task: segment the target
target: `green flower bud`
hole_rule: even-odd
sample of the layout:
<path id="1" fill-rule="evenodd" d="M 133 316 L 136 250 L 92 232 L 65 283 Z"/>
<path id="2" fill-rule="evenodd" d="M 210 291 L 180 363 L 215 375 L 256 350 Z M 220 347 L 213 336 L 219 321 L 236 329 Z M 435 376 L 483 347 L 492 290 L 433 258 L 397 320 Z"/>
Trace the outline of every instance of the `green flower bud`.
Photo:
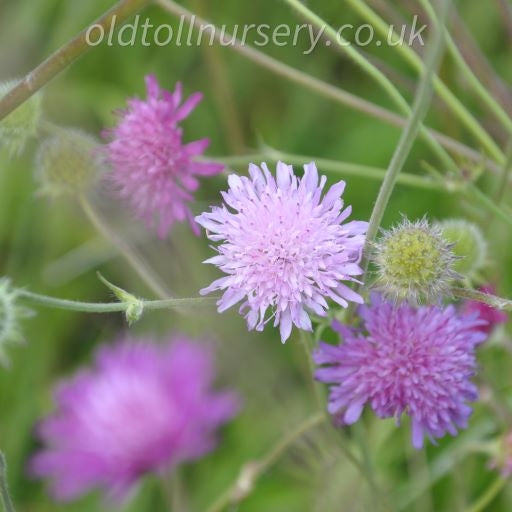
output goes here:
<path id="1" fill-rule="evenodd" d="M 45 141 L 40 147 L 36 158 L 37 168 L 37 177 L 41 184 L 41 193 L 55 196 L 65 194 L 79 194 L 85 192 L 94 184 L 100 173 L 101 167 L 98 142 L 92 137 L 77 129 L 59 129 L 57 133 Z"/>
<path id="2" fill-rule="evenodd" d="M 462 219 L 451 219 L 440 222 L 437 224 L 441 230 L 443 236 L 447 242 L 453 244 L 453 252 L 459 257 L 454 266 L 454 270 L 463 275 L 469 278 L 473 277 L 476 272 L 484 266 L 487 256 L 487 244 L 479 228 L 474 224 Z"/>
<path id="3" fill-rule="evenodd" d="M 28 309 L 17 304 L 18 295 L 16 291 L 11 289 L 9 280 L 5 278 L 0 278 L 0 364 L 7 366 L 8 362 L 5 349 L 7 345 L 19 343 L 23 342 L 23 338 L 20 327 L 20 319 L 24 317 L 31 316 L 32 312 Z"/>
<path id="4" fill-rule="evenodd" d="M 387 298 L 397 301 L 406 301 L 416 304 L 421 302 L 434 303 L 442 296 L 449 293 L 450 283 L 459 275 L 453 270 L 458 257 L 451 251 L 452 246 L 442 237 L 440 228 L 431 226 L 426 219 L 412 223 L 405 218 L 399 225 L 384 233 L 382 237 L 374 246 L 374 261 L 378 268 L 378 275 L 377 286 Z"/>
<path id="5" fill-rule="evenodd" d="M 41 110 L 42 97 L 40 93 L 36 93 L 30 98 L 19 106 L 13 111 L 0 121 L 0 147 L 6 146 L 11 156 L 17 155 L 21 153 L 28 139 L 36 136 L 41 119 L 42 108 Z M 19 83 L 19 80 L 10 80 L 5 82 L 0 83 L 0 98 L 4 97 L 11 89 Z"/>

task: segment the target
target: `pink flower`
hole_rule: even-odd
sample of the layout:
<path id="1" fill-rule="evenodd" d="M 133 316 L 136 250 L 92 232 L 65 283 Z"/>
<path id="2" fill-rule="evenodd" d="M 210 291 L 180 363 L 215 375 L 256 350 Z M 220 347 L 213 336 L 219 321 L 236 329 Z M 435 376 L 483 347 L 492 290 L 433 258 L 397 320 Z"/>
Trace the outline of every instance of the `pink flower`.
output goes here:
<path id="1" fill-rule="evenodd" d="M 498 325 L 508 321 L 508 315 L 504 312 L 496 309 L 491 306 L 479 301 L 469 300 L 464 302 L 462 309 L 463 313 L 468 315 L 477 314 L 481 320 L 485 320 L 486 323 L 478 326 L 477 329 L 488 334 Z M 486 285 L 479 288 L 480 292 L 493 295 L 497 292 L 493 285 Z"/>
<path id="2" fill-rule="evenodd" d="M 412 444 L 418 449 L 422 447 L 425 434 L 431 439 L 442 437 L 448 432 L 455 436 L 458 428 L 466 428 L 471 409 L 465 402 L 477 400 L 478 394 L 477 387 L 469 380 L 476 372 L 475 347 L 486 339 L 485 334 L 476 330 L 482 321 L 465 316 L 458 316 L 453 306 L 442 308 L 434 306 L 414 308 L 405 304 L 397 306 L 381 300 L 380 296 L 374 296 L 371 306 L 360 307 L 360 315 L 364 323 L 363 329 L 359 330 L 338 325 L 334 326 L 343 337 L 344 343 L 337 346 L 322 343 L 314 355 L 315 362 L 320 365 L 328 365 L 317 370 L 316 378 L 323 382 L 332 383 L 328 409 L 342 424 L 352 424 L 358 420 L 365 405 L 369 405 L 380 418 L 395 417 L 398 423 L 403 412 L 412 418 Z"/>
<path id="3" fill-rule="evenodd" d="M 227 275 L 215 281 L 200 293 L 205 294 L 221 289 L 225 292 L 217 304 L 220 313 L 242 300 L 240 312 L 245 315 L 249 329 L 263 330 L 265 324 L 274 317 L 274 326 L 279 325 L 283 343 L 290 335 L 293 325 L 306 330 L 312 329 L 309 311 L 325 317 L 328 307 L 327 298 L 346 308 L 350 300 L 361 304 L 363 299 L 342 281 L 352 282 L 362 271 L 358 265 L 365 239 L 367 223 L 358 221 L 344 223 L 351 213 L 351 207 L 343 208 L 342 196 L 346 182 L 338 182 L 322 197 L 327 177 L 319 177 L 315 163 L 304 165 L 305 173 L 301 179 L 296 176 L 291 166 L 278 162 L 277 177 L 273 177 L 266 164 L 249 166 L 250 178 L 230 175 L 228 179 L 229 191 L 222 194 L 225 204 L 197 217 L 197 222 L 207 230 L 209 239 L 220 244 L 216 248 L 219 254 L 205 262 L 216 265 Z M 266 318 L 268 309 L 271 315 Z"/>
<path id="4" fill-rule="evenodd" d="M 130 99 L 126 110 L 120 112 L 120 121 L 115 128 L 105 131 L 105 135 L 112 140 L 106 145 L 107 159 L 112 168 L 111 177 L 121 196 L 129 201 L 138 217 L 144 219 L 150 228 L 156 228 L 159 237 L 164 238 L 174 223 L 188 219 L 193 229 L 197 233 L 198 229 L 194 222 L 188 205 L 194 198 L 192 193 L 200 186 L 197 177 L 216 175 L 224 169 L 222 164 L 198 160 L 209 144 L 209 139 L 205 138 L 185 145 L 182 140 L 184 132 L 178 123 L 189 115 L 202 98 L 202 94 L 196 93 L 191 96 L 180 106 L 182 98 L 182 85 L 177 83 L 174 93 L 161 89 L 155 77 L 150 75 L 146 77 L 147 100 Z"/>
<path id="5" fill-rule="evenodd" d="M 150 472 L 164 472 L 183 462 L 201 457 L 213 449 L 216 443 L 215 430 L 234 415 L 238 407 L 236 397 L 230 392 L 214 392 L 211 388 L 214 373 L 211 354 L 205 348 L 182 337 L 175 337 L 170 344 L 165 345 L 133 340 L 125 340 L 113 346 L 105 347 L 98 353 L 94 369 L 84 371 L 59 386 L 56 393 L 57 410 L 40 424 L 39 435 L 47 447 L 32 459 L 31 470 L 36 476 L 52 478 L 54 498 L 63 501 L 71 500 L 95 487 L 103 487 L 111 498 L 122 498 L 143 474 Z"/>

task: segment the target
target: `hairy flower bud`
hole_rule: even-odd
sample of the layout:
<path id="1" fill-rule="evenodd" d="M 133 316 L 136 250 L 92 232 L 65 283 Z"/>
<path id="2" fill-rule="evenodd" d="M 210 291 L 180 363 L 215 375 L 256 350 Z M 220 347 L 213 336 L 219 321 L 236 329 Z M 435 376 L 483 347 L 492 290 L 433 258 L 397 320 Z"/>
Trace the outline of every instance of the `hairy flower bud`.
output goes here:
<path id="1" fill-rule="evenodd" d="M 466 277 L 471 278 L 485 263 L 487 255 L 487 244 L 479 228 L 474 224 L 462 219 L 448 219 L 437 224 L 441 231 L 443 236 L 447 242 L 453 244 L 453 253 L 460 258 L 455 263 L 454 270 Z"/>
<path id="2" fill-rule="evenodd" d="M 41 93 L 36 93 L 4 118 L 0 122 L 0 146 L 6 146 L 11 156 L 13 156 L 21 153 L 28 139 L 36 135 L 41 118 Z M 10 81 L 0 82 L 0 98 L 4 97 L 9 91 L 19 83 L 19 80 L 8 80 Z"/>
<path id="3" fill-rule="evenodd" d="M 459 276 L 453 269 L 458 258 L 452 251 L 452 246 L 442 236 L 439 227 L 431 226 L 426 219 L 412 222 L 404 218 L 399 225 L 384 233 L 380 240 L 375 244 L 374 261 L 378 268 L 378 277 L 377 286 L 385 296 L 392 300 L 399 301 L 407 301 L 414 304 L 422 302 L 435 303 L 442 295 L 447 294 L 452 280 Z"/>
<path id="4" fill-rule="evenodd" d="M 31 311 L 17 304 L 17 291 L 11 289 L 9 280 L 6 278 L 0 278 L 0 364 L 5 366 L 9 363 L 5 351 L 6 344 L 21 343 L 23 340 L 19 323 L 21 317 L 31 316 Z"/>
<path id="5" fill-rule="evenodd" d="M 79 194 L 89 189 L 99 175 L 101 166 L 100 158 L 98 150 L 99 144 L 93 137 L 77 129 L 59 129 L 58 133 L 48 139 L 41 145 L 36 158 L 38 178 L 41 184 L 41 192 L 53 196 L 64 194 Z"/>

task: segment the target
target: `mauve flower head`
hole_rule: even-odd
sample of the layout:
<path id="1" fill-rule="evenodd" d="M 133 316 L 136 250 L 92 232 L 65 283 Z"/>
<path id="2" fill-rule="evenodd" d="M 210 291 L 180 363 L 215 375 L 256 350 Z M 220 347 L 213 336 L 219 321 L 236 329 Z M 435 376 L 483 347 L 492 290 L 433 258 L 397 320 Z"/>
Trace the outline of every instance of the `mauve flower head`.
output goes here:
<path id="1" fill-rule="evenodd" d="M 137 216 L 145 220 L 149 228 L 156 228 L 159 237 L 165 238 L 174 222 L 188 219 L 194 231 L 199 232 L 187 204 L 194 200 L 193 193 L 199 186 L 198 177 L 215 175 L 221 172 L 224 166 L 217 163 L 197 160 L 209 145 L 209 138 L 183 144 L 183 131 L 178 122 L 186 118 L 201 100 L 202 94 L 197 92 L 191 96 L 181 105 L 182 97 L 182 85 L 178 83 L 173 93 L 160 88 L 155 76 L 146 76 L 147 100 L 141 100 L 136 98 L 128 100 L 128 108 L 120 113 L 120 121 L 116 127 L 105 131 L 105 136 L 111 140 L 106 149 L 107 159 L 112 168 L 111 177 L 121 196 L 129 201 Z"/>
<path id="2" fill-rule="evenodd" d="M 216 446 L 216 429 L 233 417 L 238 408 L 237 397 L 232 392 L 216 392 L 211 389 L 214 372 L 211 353 L 203 346 L 178 335 L 168 344 L 159 344 L 133 340 L 123 340 L 112 346 L 102 348 L 97 355 L 95 368 L 81 373 L 60 385 L 56 392 L 57 410 L 40 424 L 38 432 L 46 448 L 32 459 L 30 470 L 35 476 L 51 478 L 54 497 L 61 501 L 71 500 L 96 487 L 104 489 L 110 499 L 123 499 L 143 474 L 150 472 L 164 472 L 183 462 L 202 457 Z"/>
<path id="3" fill-rule="evenodd" d="M 482 302 L 473 300 L 468 300 L 463 303 L 462 312 L 465 314 L 478 314 L 480 318 L 487 322 L 477 327 L 477 329 L 485 333 L 490 333 L 497 325 L 508 322 L 508 315 L 504 312 L 494 308 L 491 306 Z M 497 292 L 493 285 L 486 285 L 479 288 L 480 292 L 493 295 Z"/>
<path id="4" fill-rule="evenodd" d="M 425 306 L 416 308 L 404 303 L 398 306 L 384 301 L 377 295 L 372 295 L 372 306 L 364 306 L 359 309 L 364 325 L 361 330 L 338 325 L 334 326 L 344 339 L 344 343 L 337 346 L 321 343 L 319 349 L 313 354 L 316 364 L 327 366 L 317 369 L 316 378 L 322 382 L 331 383 L 328 411 L 342 424 L 352 424 L 358 420 L 366 404 L 381 418 L 395 417 L 398 423 L 403 412 L 410 416 L 412 425 L 412 443 L 417 450 L 423 446 L 424 434 L 432 441 L 448 433 L 455 435 L 458 428 L 466 428 L 471 409 L 466 402 L 476 400 L 478 395 L 477 387 L 469 380 L 476 372 L 475 347 L 486 339 L 486 335 L 474 328 L 484 323 L 475 316 L 458 316 L 454 307 Z"/>
<path id="5" fill-rule="evenodd" d="M 350 300 L 362 304 L 362 298 L 343 283 L 362 273 L 359 263 L 368 223 L 355 221 L 343 224 L 351 212 L 351 207 L 343 208 L 342 196 L 346 183 L 341 181 L 334 185 L 322 196 L 327 177 L 319 177 L 315 163 L 306 164 L 303 178 L 296 177 L 292 167 L 279 161 L 275 179 L 264 162 L 260 168 L 252 163 L 249 167 L 250 177 L 230 175 L 228 179 L 229 190 L 222 193 L 225 204 L 197 217 L 197 222 L 207 230 L 209 239 L 220 243 L 216 248 L 218 255 L 206 261 L 217 266 L 227 275 L 215 281 L 200 293 L 205 294 L 220 290 L 225 291 L 218 303 L 219 312 L 223 312 L 238 302 L 243 301 L 239 312 L 245 316 L 249 329 L 263 330 L 265 324 L 274 317 L 274 326 L 279 325 L 283 343 L 290 335 L 293 325 L 306 330 L 312 329 L 309 311 L 325 317 L 328 306 L 326 299 L 332 299 L 345 308 Z"/>

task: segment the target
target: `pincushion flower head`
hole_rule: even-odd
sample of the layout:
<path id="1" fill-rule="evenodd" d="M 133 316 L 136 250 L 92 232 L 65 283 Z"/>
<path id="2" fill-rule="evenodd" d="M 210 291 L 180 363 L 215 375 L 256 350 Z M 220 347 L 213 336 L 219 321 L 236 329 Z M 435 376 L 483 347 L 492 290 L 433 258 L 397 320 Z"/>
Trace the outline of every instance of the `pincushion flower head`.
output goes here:
<path id="1" fill-rule="evenodd" d="M 237 398 L 230 392 L 216 392 L 211 389 L 214 374 L 211 355 L 207 349 L 180 336 L 167 345 L 134 340 L 124 340 L 115 345 L 101 349 L 97 356 L 95 368 L 81 373 L 60 385 L 56 393 L 57 410 L 40 424 L 39 435 L 47 447 L 32 460 L 31 471 L 37 476 L 52 479 L 54 497 L 61 501 L 70 500 L 96 487 L 104 488 L 110 498 L 122 499 L 144 473 L 168 471 L 178 464 L 203 456 L 216 446 L 216 429 L 231 418 L 237 410 Z"/>
<path id="2" fill-rule="evenodd" d="M 111 176 L 121 196 L 129 201 L 138 217 L 144 219 L 150 228 L 155 228 L 160 238 L 164 238 L 176 221 L 181 222 L 188 219 L 193 229 L 197 232 L 198 228 L 194 223 L 188 205 L 194 199 L 193 194 L 199 187 L 198 177 L 215 175 L 223 171 L 223 165 L 198 159 L 210 143 L 207 138 L 184 144 L 183 139 L 183 131 L 179 123 L 187 117 L 201 100 L 203 94 L 195 93 L 182 103 L 182 85 L 178 83 L 173 93 L 160 88 L 155 76 L 146 76 L 147 100 L 130 99 L 126 110 L 120 112 L 119 124 L 111 130 L 106 130 L 105 135 L 111 140 L 107 147 L 107 159 L 112 168 Z"/>
<path id="3" fill-rule="evenodd" d="M 395 417 L 398 423 L 403 412 L 411 418 L 412 430 L 412 444 L 418 449 L 422 447 L 425 434 L 432 440 L 448 433 L 455 435 L 458 428 L 466 428 L 471 409 L 466 403 L 476 400 L 478 395 L 477 388 L 470 380 L 476 370 L 475 347 L 486 339 L 486 335 L 474 328 L 483 322 L 475 316 L 459 316 L 452 305 L 446 307 L 426 306 L 415 308 L 405 303 L 397 306 L 383 300 L 374 294 L 371 306 L 362 306 L 359 311 L 364 324 L 361 330 L 335 325 L 345 342 L 337 346 L 322 343 L 314 355 L 315 363 L 325 366 L 317 370 L 316 379 L 331 384 L 328 409 L 342 425 L 357 422 L 366 404 L 381 418 Z"/>
<path id="4" fill-rule="evenodd" d="M 327 177 L 319 177 L 315 163 L 304 165 L 304 177 L 298 178 L 291 167 L 279 161 L 275 179 L 265 163 L 261 167 L 251 164 L 249 168 L 250 177 L 230 175 L 228 180 L 229 190 L 222 194 L 225 204 L 197 217 L 197 222 L 207 230 L 210 240 L 221 243 L 216 248 L 218 255 L 206 261 L 219 267 L 226 275 L 202 290 L 202 295 L 223 289 L 223 296 L 218 302 L 219 313 L 242 301 L 240 312 L 245 315 L 249 329 L 262 330 L 266 322 L 274 318 L 274 326 L 279 325 L 283 343 L 290 335 L 293 326 L 311 331 L 310 311 L 324 317 L 328 306 L 326 299 L 332 299 L 345 308 L 351 300 L 362 304 L 362 298 L 342 282 L 351 282 L 362 272 L 359 263 L 368 223 L 355 221 L 344 223 L 351 213 L 351 207 L 343 208 L 342 194 L 346 183 L 338 182 L 323 195 Z"/>
<path id="5" fill-rule="evenodd" d="M 404 218 L 400 224 L 385 232 L 381 238 L 374 246 L 374 255 L 373 259 L 378 269 L 378 278 L 376 284 L 376 288 L 389 299 L 396 301 L 406 301 L 413 304 L 438 302 L 443 295 L 448 295 L 452 281 L 460 276 L 454 269 L 455 263 L 459 260 L 452 250 L 453 245 L 443 238 L 440 226 L 432 226 L 425 218 L 414 222 Z"/>

